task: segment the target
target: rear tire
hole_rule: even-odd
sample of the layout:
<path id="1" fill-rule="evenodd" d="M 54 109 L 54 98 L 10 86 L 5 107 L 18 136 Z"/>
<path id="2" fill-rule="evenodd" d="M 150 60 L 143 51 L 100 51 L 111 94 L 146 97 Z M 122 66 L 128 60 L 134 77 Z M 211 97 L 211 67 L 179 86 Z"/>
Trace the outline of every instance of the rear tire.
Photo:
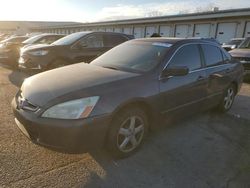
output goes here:
<path id="1" fill-rule="evenodd" d="M 136 152 L 139 149 L 143 142 L 145 137 L 146 137 L 148 130 L 148 119 L 144 111 L 137 107 L 133 107 L 135 108 L 127 108 L 119 112 L 115 117 L 111 124 L 110 129 L 108 133 L 107 144 L 108 149 L 112 154 L 115 158 L 124 158 L 129 156 Z"/>
<path id="2" fill-rule="evenodd" d="M 232 84 L 224 91 L 222 99 L 217 109 L 221 112 L 223 113 L 226 112 L 231 109 L 231 108 L 233 104 L 236 93 L 236 88 L 234 84 Z"/>

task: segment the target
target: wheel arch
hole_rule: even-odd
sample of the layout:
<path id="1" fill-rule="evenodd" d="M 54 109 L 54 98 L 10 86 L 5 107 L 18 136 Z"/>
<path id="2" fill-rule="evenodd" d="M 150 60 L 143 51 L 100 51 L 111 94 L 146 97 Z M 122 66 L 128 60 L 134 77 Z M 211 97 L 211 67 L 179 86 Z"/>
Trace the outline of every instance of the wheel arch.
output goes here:
<path id="1" fill-rule="evenodd" d="M 231 82 L 231 83 L 235 88 L 236 95 L 239 91 L 239 86 L 238 82 L 234 80 L 234 81 Z"/>
<path id="2" fill-rule="evenodd" d="M 154 113 L 153 108 L 145 99 L 139 98 L 135 99 L 134 99 L 121 104 L 116 109 L 112 114 L 112 119 L 111 121 L 115 118 L 117 114 L 118 114 L 123 110 L 129 108 L 137 107 L 143 110 L 148 118 L 149 123 L 149 127 L 151 127 L 153 122 L 155 118 L 155 111 Z"/>

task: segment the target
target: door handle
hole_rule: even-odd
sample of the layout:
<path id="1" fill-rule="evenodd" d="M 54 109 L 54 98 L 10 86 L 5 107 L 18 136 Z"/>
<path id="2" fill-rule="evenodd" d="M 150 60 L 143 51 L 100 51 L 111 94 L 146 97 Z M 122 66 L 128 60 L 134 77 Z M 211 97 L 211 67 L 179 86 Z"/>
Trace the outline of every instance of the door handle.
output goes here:
<path id="1" fill-rule="evenodd" d="M 205 77 L 203 76 L 199 76 L 197 79 L 197 81 L 201 81 L 205 80 Z"/>
<path id="2" fill-rule="evenodd" d="M 224 76 L 222 74 L 216 73 L 215 74 L 211 74 L 210 77 L 213 78 L 222 78 Z"/>
<path id="3" fill-rule="evenodd" d="M 229 73 L 233 70 L 231 68 L 227 68 L 225 72 L 228 73 Z"/>

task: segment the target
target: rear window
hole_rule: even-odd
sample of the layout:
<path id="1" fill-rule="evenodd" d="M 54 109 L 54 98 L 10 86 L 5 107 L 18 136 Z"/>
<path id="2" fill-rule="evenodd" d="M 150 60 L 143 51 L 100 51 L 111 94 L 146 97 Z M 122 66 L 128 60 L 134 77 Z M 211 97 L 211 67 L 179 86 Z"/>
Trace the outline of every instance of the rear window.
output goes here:
<path id="1" fill-rule="evenodd" d="M 118 45 L 128 40 L 128 39 L 121 35 L 113 34 L 107 34 L 103 36 L 104 46 L 109 47 L 113 47 Z"/>
<path id="2" fill-rule="evenodd" d="M 228 61 L 232 59 L 231 55 L 226 51 L 225 51 L 223 48 L 221 52 L 223 56 L 223 60 L 225 61 Z"/>
<path id="3" fill-rule="evenodd" d="M 218 65 L 223 63 L 223 59 L 222 54 L 220 48 L 217 47 L 212 45 L 204 44 L 202 45 L 201 46 L 204 54 L 205 62 L 207 67 Z"/>

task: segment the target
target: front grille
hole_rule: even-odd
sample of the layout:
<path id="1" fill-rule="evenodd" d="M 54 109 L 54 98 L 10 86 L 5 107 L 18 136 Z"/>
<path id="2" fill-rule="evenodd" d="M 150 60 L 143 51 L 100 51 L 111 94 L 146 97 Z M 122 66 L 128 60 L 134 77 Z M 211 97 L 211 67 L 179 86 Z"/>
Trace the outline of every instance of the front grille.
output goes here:
<path id="1" fill-rule="evenodd" d="M 20 109 L 21 109 L 33 112 L 37 111 L 39 108 L 40 107 L 33 104 L 26 99 L 22 96 L 22 93 L 20 93 L 17 97 L 17 108 Z"/>

